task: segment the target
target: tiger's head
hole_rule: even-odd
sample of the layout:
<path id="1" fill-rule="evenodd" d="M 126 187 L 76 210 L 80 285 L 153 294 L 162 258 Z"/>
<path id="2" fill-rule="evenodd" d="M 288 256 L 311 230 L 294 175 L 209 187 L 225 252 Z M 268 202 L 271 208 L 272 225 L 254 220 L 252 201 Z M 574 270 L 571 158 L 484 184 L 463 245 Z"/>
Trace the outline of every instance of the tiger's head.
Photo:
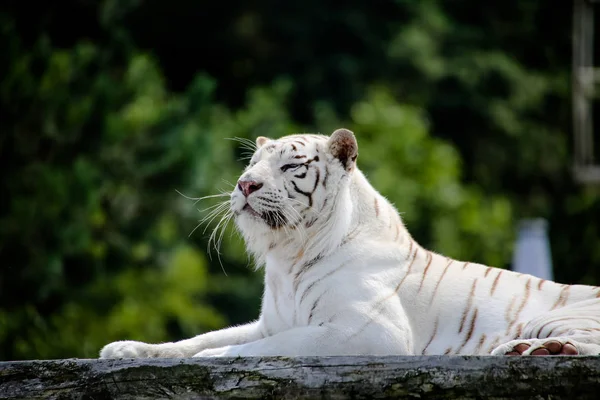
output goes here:
<path id="1" fill-rule="evenodd" d="M 318 248 L 328 245 L 345 226 L 344 221 L 349 219 L 349 178 L 356 168 L 357 143 L 353 133 L 345 129 L 338 129 L 330 136 L 306 134 L 289 135 L 275 140 L 264 137 L 256 138 L 256 149 L 248 165 L 240 177 L 231 195 L 230 207 L 235 217 L 236 225 L 243 236 L 249 251 L 262 258 L 270 251 L 283 246 L 295 245 L 303 249 Z"/>

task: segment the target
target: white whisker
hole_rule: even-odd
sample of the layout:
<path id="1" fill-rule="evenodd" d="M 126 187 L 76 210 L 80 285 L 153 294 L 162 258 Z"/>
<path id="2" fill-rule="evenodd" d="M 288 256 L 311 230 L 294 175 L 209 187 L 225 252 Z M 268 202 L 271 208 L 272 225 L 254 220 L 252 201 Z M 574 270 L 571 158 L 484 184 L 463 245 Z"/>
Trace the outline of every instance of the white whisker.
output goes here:
<path id="1" fill-rule="evenodd" d="M 204 234 L 215 218 L 225 211 L 227 214 L 228 208 L 228 204 L 222 204 L 217 208 L 210 213 L 204 218 L 200 221 L 201 224 L 206 222 L 206 226 L 204 230 L 203 229 L 203 234 Z"/>
<path id="2" fill-rule="evenodd" d="M 222 263 L 221 256 L 220 247 L 222 243 L 222 238 L 226 228 L 230 220 L 233 215 L 234 214 L 230 212 L 226 212 L 221 218 L 216 226 L 213 230 L 209 238 L 208 245 L 208 250 L 209 256 L 212 260 L 210 249 L 211 242 L 214 248 L 217 255 L 218 260 L 225 275 L 227 276 L 227 274 Z M 221 232 L 217 238 L 217 236 L 220 228 Z"/>
<path id="3" fill-rule="evenodd" d="M 176 192 L 183 197 L 189 200 L 195 200 L 194 205 L 196 205 L 199 201 L 211 198 L 223 197 L 230 196 L 230 194 L 225 192 L 222 192 L 219 194 L 210 195 L 196 198 L 187 196 L 182 193 L 176 189 L 175 190 Z"/>
<path id="4" fill-rule="evenodd" d="M 226 140 L 230 140 L 235 141 L 239 143 L 241 148 L 252 152 L 253 153 L 257 150 L 257 146 L 255 142 L 255 141 L 245 138 L 236 137 L 232 138 L 225 138 Z"/>
<path id="5" fill-rule="evenodd" d="M 199 223 L 190 233 L 188 236 L 188 237 L 192 237 L 190 236 L 203 224 Z"/>
<path id="6" fill-rule="evenodd" d="M 226 184 L 234 188 L 235 188 L 236 185 L 235 185 L 228 181 L 223 178 L 220 180 Z"/>
<path id="7" fill-rule="evenodd" d="M 201 213 L 203 213 L 207 211 L 223 205 L 224 204 L 229 204 L 229 201 L 225 201 L 227 202 L 221 202 L 205 208 L 201 210 L 202 209 L 196 209 Z"/>

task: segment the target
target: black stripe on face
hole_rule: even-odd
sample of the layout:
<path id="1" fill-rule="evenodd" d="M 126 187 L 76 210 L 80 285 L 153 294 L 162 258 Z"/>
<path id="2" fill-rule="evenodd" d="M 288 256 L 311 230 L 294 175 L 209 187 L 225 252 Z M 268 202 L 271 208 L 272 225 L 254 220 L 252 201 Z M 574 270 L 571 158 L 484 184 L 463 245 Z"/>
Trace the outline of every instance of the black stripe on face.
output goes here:
<path id="1" fill-rule="evenodd" d="M 317 156 L 313 157 L 315 158 L 309 159 L 305 162 L 306 167 L 307 166 L 314 161 L 314 162 L 318 162 L 319 161 L 319 157 Z"/>
<path id="2" fill-rule="evenodd" d="M 262 201 L 266 203 L 275 204 L 279 204 L 279 201 L 275 200 L 262 196 L 258 197 L 257 198 L 257 199 Z"/>
<path id="3" fill-rule="evenodd" d="M 315 169 L 316 173 L 316 177 L 314 186 L 312 190 L 313 195 L 317 187 L 320 180 L 320 172 L 319 168 L 317 168 Z"/>
<path id="4" fill-rule="evenodd" d="M 309 206 L 312 207 L 313 200 L 312 199 L 312 193 L 303 191 L 300 189 L 298 187 L 294 181 L 292 181 L 292 184 L 296 192 L 301 194 L 305 196 L 309 199 Z"/>
<path id="5" fill-rule="evenodd" d="M 297 198 L 291 192 L 290 188 L 288 188 L 288 182 L 286 181 L 284 181 L 284 188 L 288 198 L 293 199 Z"/>

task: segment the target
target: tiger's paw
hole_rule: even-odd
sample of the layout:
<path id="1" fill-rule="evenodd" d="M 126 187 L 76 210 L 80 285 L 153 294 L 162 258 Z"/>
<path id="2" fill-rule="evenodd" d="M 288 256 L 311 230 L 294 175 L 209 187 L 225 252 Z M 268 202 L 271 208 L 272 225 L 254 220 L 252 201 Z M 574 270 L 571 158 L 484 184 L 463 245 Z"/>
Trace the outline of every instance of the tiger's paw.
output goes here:
<path id="1" fill-rule="evenodd" d="M 153 357 L 152 350 L 152 345 L 141 342 L 133 341 L 117 341 L 107 345 L 100 351 L 100 359 L 129 358 L 146 358 Z"/>
<path id="2" fill-rule="evenodd" d="M 117 341 L 107 345 L 100 351 L 100 359 L 131 358 L 182 358 L 190 355 L 185 352 L 186 348 L 183 346 L 179 346 L 175 343 L 150 344 L 136 341 Z"/>
<path id="3" fill-rule="evenodd" d="M 492 355 L 526 356 L 527 355 L 539 356 L 556 355 L 567 355 L 598 354 L 600 346 L 589 344 L 580 343 L 566 338 L 548 338 L 544 339 L 523 339 L 513 340 L 499 346 L 491 352 Z"/>

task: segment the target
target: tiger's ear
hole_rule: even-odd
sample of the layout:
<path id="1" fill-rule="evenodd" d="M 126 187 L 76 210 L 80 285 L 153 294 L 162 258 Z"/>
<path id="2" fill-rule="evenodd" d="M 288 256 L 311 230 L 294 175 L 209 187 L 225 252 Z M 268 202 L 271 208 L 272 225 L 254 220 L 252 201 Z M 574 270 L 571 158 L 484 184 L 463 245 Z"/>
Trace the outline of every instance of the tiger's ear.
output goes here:
<path id="1" fill-rule="evenodd" d="M 263 146 L 265 144 L 271 140 L 272 139 L 270 139 L 266 137 L 260 136 L 256 138 L 257 149 Z"/>
<path id="2" fill-rule="evenodd" d="M 355 165 L 356 159 L 358 155 L 358 146 L 354 134 L 349 130 L 341 128 L 334 131 L 330 137 L 328 143 L 329 152 L 340 161 L 342 165 L 347 172 L 351 172 Z"/>

